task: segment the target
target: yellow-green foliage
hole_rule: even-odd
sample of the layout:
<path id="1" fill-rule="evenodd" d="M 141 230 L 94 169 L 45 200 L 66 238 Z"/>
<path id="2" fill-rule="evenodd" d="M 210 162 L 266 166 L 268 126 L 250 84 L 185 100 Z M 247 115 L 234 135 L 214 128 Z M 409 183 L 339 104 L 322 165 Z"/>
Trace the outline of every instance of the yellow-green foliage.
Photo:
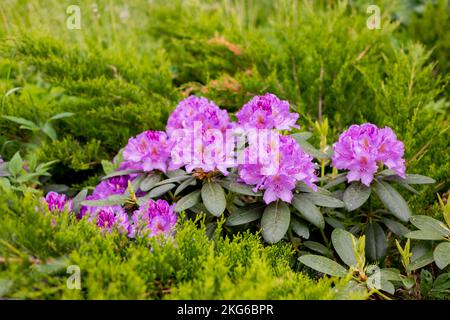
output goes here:
<path id="1" fill-rule="evenodd" d="M 199 228 L 194 221 L 181 219 L 173 239 L 148 239 L 132 240 L 118 234 L 105 234 L 97 227 L 85 219 L 80 221 L 65 213 L 59 215 L 49 214 L 34 195 L 26 193 L 23 198 L 18 198 L 14 193 L 0 188 L 0 218 L 0 296 L 8 298 L 63 299 L 215 299 L 316 299 L 366 298 L 367 294 L 354 289 L 350 290 L 346 281 L 326 279 L 315 281 L 300 273 L 294 272 L 291 268 L 293 253 L 289 245 L 281 243 L 271 247 L 264 247 L 259 236 L 246 233 L 233 239 L 223 238 L 217 231 L 212 241 L 207 238 L 204 225 Z M 81 290 L 68 289 L 66 283 L 70 275 L 66 271 L 69 265 L 77 265 L 81 271 Z"/>

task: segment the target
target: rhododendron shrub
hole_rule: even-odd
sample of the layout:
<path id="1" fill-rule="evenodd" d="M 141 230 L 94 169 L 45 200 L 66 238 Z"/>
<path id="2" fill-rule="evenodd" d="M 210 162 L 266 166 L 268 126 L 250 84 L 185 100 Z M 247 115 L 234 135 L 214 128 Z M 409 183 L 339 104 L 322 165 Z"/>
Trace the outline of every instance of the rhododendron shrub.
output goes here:
<path id="1" fill-rule="evenodd" d="M 298 114 L 291 112 L 289 102 L 269 93 L 251 98 L 236 114 L 237 121 L 233 122 L 227 111 L 220 108 L 213 102 L 203 97 L 189 96 L 179 103 L 169 117 L 165 132 L 148 130 L 130 138 L 114 162 L 110 171 L 88 196 L 87 190 L 72 200 L 53 192 L 45 197 L 50 211 L 73 210 L 78 219 L 86 219 L 108 233 L 116 231 L 131 238 L 153 237 L 160 234 L 167 237 L 172 235 L 180 214 L 188 218 L 204 215 L 209 228 L 213 230 L 222 217 L 226 218 L 227 230 L 231 232 L 243 227 L 261 231 L 265 242 L 275 243 L 283 239 L 296 243 L 297 239 L 308 239 L 313 232 L 323 233 L 327 225 L 333 228 L 342 228 L 344 221 L 352 220 L 353 225 L 358 225 L 363 235 L 369 234 L 367 255 L 371 261 L 382 260 L 385 250 L 373 250 L 372 241 L 383 247 L 386 229 L 398 233 L 397 223 L 409 221 L 411 213 L 406 202 L 393 185 L 397 185 L 417 192 L 409 185 L 431 183 L 432 179 L 423 176 L 406 174 L 403 144 L 389 127 L 380 128 L 370 123 L 350 126 L 331 147 L 322 143 L 320 151 L 307 141 L 313 134 L 300 130 Z M 375 193 L 387 210 L 372 211 L 365 203 Z M 347 216 L 345 212 L 359 210 L 363 214 Z M 370 210 L 371 220 L 364 219 L 365 210 Z M 329 125 L 326 121 L 319 128 Z"/>

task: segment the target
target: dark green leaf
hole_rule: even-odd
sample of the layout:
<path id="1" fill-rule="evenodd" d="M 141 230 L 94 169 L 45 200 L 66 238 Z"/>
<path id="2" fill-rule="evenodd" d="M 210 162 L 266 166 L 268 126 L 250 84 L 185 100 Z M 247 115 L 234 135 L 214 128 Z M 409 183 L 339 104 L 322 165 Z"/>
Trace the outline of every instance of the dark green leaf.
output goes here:
<path id="1" fill-rule="evenodd" d="M 344 202 L 331 196 L 326 195 L 318 193 L 305 193 L 304 196 L 313 202 L 315 205 L 323 207 L 336 208 L 340 208 L 345 206 Z"/>
<path id="2" fill-rule="evenodd" d="M 300 132 L 292 134 L 291 135 L 292 137 L 297 140 L 299 139 L 303 140 L 307 140 L 313 136 L 314 135 L 310 132 Z"/>
<path id="3" fill-rule="evenodd" d="M 188 187 L 191 186 L 195 186 L 197 182 L 197 180 L 193 177 L 190 178 L 184 181 L 179 185 L 175 191 L 174 196 L 176 196 Z"/>
<path id="4" fill-rule="evenodd" d="M 436 264 L 441 270 L 445 268 L 450 262 L 450 242 L 443 242 L 436 246 L 433 254 L 434 260 Z"/>
<path id="5" fill-rule="evenodd" d="M 354 251 L 354 244 L 356 244 L 356 240 L 354 236 L 349 232 L 342 229 L 335 229 L 332 233 L 332 242 L 333 246 L 341 259 L 346 265 L 351 266 L 355 266 L 357 262 Z"/>
<path id="6" fill-rule="evenodd" d="M 74 197 L 72 201 L 73 205 L 73 212 L 78 213 L 81 207 L 82 202 L 84 201 L 88 193 L 88 191 L 87 189 L 83 189 Z"/>
<path id="7" fill-rule="evenodd" d="M 290 221 L 290 212 L 288 207 L 285 203 L 281 201 L 276 201 L 278 202 L 273 202 L 267 206 L 263 213 L 261 221 L 262 235 L 268 243 L 275 243 L 279 241 L 283 238 L 287 231 L 289 227 Z"/>
<path id="8" fill-rule="evenodd" d="M 387 247 L 388 243 L 384 232 L 380 225 L 375 222 L 373 223 L 369 223 L 366 227 L 365 232 L 366 240 L 365 245 L 366 253 L 368 257 L 371 261 L 377 261 L 382 262 L 386 254 Z"/>
<path id="9" fill-rule="evenodd" d="M 21 125 L 25 128 L 27 129 L 36 131 L 40 129 L 35 123 L 31 121 L 20 117 L 8 116 L 2 116 L 2 118 L 6 119 Z"/>
<path id="10" fill-rule="evenodd" d="M 432 184 L 437 182 L 433 179 L 429 177 L 417 174 L 406 174 L 406 179 L 403 181 L 409 184 Z"/>
<path id="11" fill-rule="evenodd" d="M 311 241 L 305 241 L 303 244 L 303 245 L 311 250 L 312 250 L 328 257 L 332 257 L 333 256 L 332 251 L 322 244 L 317 242 Z"/>
<path id="12" fill-rule="evenodd" d="M 170 184 L 166 184 L 156 187 L 149 192 L 149 196 L 150 198 L 154 198 L 159 197 L 166 193 L 175 187 L 176 185 L 172 183 L 168 183 Z"/>
<path id="13" fill-rule="evenodd" d="M 125 203 L 128 200 L 129 196 L 127 195 L 112 195 L 104 199 L 94 200 L 88 200 L 82 201 L 81 205 L 95 207 L 106 206 L 121 205 Z"/>
<path id="14" fill-rule="evenodd" d="M 390 212 L 402 221 L 406 222 L 410 219 L 411 214 L 410 210 L 406 202 L 402 196 L 391 186 L 387 182 L 383 181 L 375 180 L 375 184 L 373 185 L 373 189 L 383 203 Z"/>
<path id="15" fill-rule="evenodd" d="M 129 169 L 131 170 L 121 170 L 113 172 L 112 173 L 107 175 L 102 178 L 102 180 L 105 180 L 114 177 L 118 176 L 122 176 L 136 173 L 140 173 L 143 171 L 139 170 L 133 170 Z"/>
<path id="16" fill-rule="evenodd" d="M 158 186 L 171 183 L 179 183 L 188 179 L 192 177 L 193 176 L 187 175 L 179 175 L 159 182 L 154 185 L 157 186 Z"/>
<path id="17" fill-rule="evenodd" d="M 264 204 L 259 203 L 245 207 L 242 207 L 233 212 L 227 219 L 226 225 L 231 226 L 241 225 L 244 224 L 255 221 L 261 218 L 264 210 L 265 206 Z"/>
<path id="18" fill-rule="evenodd" d="M 330 156 L 327 154 L 315 148 L 315 147 L 305 140 L 294 136 L 293 138 L 295 139 L 302 149 L 303 151 L 317 159 L 328 159 Z"/>
<path id="19" fill-rule="evenodd" d="M 395 234 L 399 236 L 403 237 L 408 233 L 412 231 L 400 223 L 396 221 L 386 218 L 381 218 L 382 222 Z"/>
<path id="20" fill-rule="evenodd" d="M 371 192 L 370 188 L 366 186 L 359 182 L 354 181 L 348 186 L 344 192 L 343 197 L 343 201 L 348 211 L 352 211 L 360 207 L 369 199 Z"/>
<path id="21" fill-rule="evenodd" d="M 338 175 L 330 180 L 323 188 L 325 189 L 329 189 L 347 181 L 347 173 Z"/>
<path id="22" fill-rule="evenodd" d="M 161 180 L 161 176 L 158 174 L 149 174 L 148 176 L 143 179 L 140 185 L 140 190 L 146 192 L 150 190 L 155 187 L 157 183 Z"/>
<path id="23" fill-rule="evenodd" d="M 413 271 L 421 268 L 433 262 L 433 254 L 430 252 L 422 256 L 415 260 L 413 260 L 409 266 L 408 270 L 411 271 Z"/>
<path id="24" fill-rule="evenodd" d="M 446 226 L 446 225 L 439 221 L 428 216 L 419 215 L 415 215 L 410 218 L 410 222 L 415 226 L 421 230 L 427 232 L 431 233 L 435 233 L 443 237 L 445 237 L 450 236 L 450 231 Z"/>
<path id="25" fill-rule="evenodd" d="M 405 237 L 413 239 L 426 240 L 444 240 L 444 237 L 441 236 L 435 232 L 420 230 L 415 230 L 417 231 L 412 231 L 406 234 L 405 233 Z"/>
<path id="26" fill-rule="evenodd" d="M 293 200 L 292 205 L 300 212 L 302 217 L 317 227 L 323 230 L 325 223 L 323 216 L 318 207 L 314 205 L 315 204 L 302 194 L 295 194 Z"/>
<path id="27" fill-rule="evenodd" d="M 254 192 L 252 187 L 248 185 L 232 181 L 226 180 L 219 180 L 218 183 L 223 187 L 235 193 L 244 195 L 253 196 L 260 196 L 263 194 L 260 192 Z"/>
<path id="28" fill-rule="evenodd" d="M 292 217 L 291 220 L 290 225 L 293 231 L 299 236 L 305 239 L 308 239 L 310 235 L 308 226 L 304 223 L 299 221 L 299 220 Z"/>
<path id="29" fill-rule="evenodd" d="M 174 177 L 187 175 L 187 172 L 183 170 L 179 169 L 175 169 L 177 170 L 169 171 L 165 174 L 170 178 L 173 178 Z"/>
<path id="30" fill-rule="evenodd" d="M 214 216 L 218 217 L 222 215 L 226 208 L 226 200 L 225 193 L 222 187 L 216 182 L 206 182 L 203 186 L 201 190 L 201 195 L 203 203 L 209 212 Z"/>
<path id="31" fill-rule="evenodd" d="M 345 277 L 348 272 L 345 268 L 334 261 L 328 258 L 322 256 L 314 255 L 308 255 L 310 254 L 299 257 L 299 261 L 309 267 L 322 273 L 338 277 Z"/>
<path id="32" fill-rule="evenodd" d="M 180 212 L 188 209 L 192 207 L 197 204 L 200 200 L 200 190 L 198 190 L 188 194 L 179 200 L 178 200 L 176 204 L 175 209 L 176 212 Z"/>

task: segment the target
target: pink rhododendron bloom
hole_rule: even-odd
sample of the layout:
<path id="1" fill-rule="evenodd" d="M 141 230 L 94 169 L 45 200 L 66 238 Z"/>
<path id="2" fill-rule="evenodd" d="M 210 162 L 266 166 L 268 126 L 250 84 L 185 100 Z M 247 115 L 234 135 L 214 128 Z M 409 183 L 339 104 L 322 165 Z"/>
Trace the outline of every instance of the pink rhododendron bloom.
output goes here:
<path id="1" fill-rule="evenodd" d="M 196 169 L 201 169 L 206 172 L 215 171 L 220 171 L 226 176 L 228 172 L 227 169 L 236 165 L 227 161 L 226 153 L 233 150 L 227 150 L 226 139 L 226 130 L 232 128 L 227 111 L 221 109 L 212 102 L 202 97 L 191 96 L 181 101 L 169 118 L 167 125 L 167 130 L 171 143 L 171 158 L 169 170 L 175 170 L 184 166 L 189 173 Z"/>
<path id="2" fill-rule="evenodd" d="M 100 208 L 97 213 L 96 222 L 97 226 L 110 232 L 113 230 L 117 230 L 119 233 L 123 234 L 128 235 L 132 234 L 132 226 L 129 221 L 127 213 L 121 208 L 105 207 Z"/>
<path id="3" fill-rule="evenodd" d="M 370 186 L 375 174 L 378 170 L 380 164 L 384 164 L 402 178 L 405 178 L 405 161 L 403 158 L 404 150 L 404 146 L 402 142 L 398 140 L 394 132 L 388 127 L 381 129 L 370 123 L 359 125 L 353 125 L 347 130 L 341 134 L 338 141 L 333 145 L 334 153 L 332 159 L 332 164 L 335 168 L 349 170 L 347 177 L 348 181 L 360 181 L 367 186 Z"/>
<path id="4" fill-rule="evenodd" d="M 73 208 L 72 200 L 66 197 L 66 195 L 62 194 L 58 194 L 57 192 L 51 191 L 45 196 L 44 201 L 48 206 L 49 211 L 57 211 L 61 212 L 65 210 L 71 211 Z"/>
<path id="5" fill-rule="evenodd" d="M 210 129 L 217 129 L 223 132 L 229 127 L 229 116 L 226 110 L 221 109 L 211 101 L 203 97 L 189 96 L 180 102 L 169 117 L 166 128 L 167 133 L 170 137 L 177 129 L 184 129 L 193 130 L 195 122 L 201 123 L 203 131 Z"/>
<path id="6" fill-rule="evenodd" d="M 133 138 L 130 138 L 127 145 L 124 150 L 123 155 L 124 161 L 131 167 L 146 171 L 159 170 L 163 172 L 166 172 L 168 161 L 170 154 L 170 146 L 165 132 L 159 131 L 145 131 Z"/>
<path id="7" fill-rule="evenodd" d="M 299 116 L 297 113 L 290 113 L 290 106 L 288 101 L 280 100 L 275 94 L 267 93 L 262 96 L 255 96 L 246 104 L 242 108 L 236 115 L 240 125 L 246 128 L 289 130 L 293 128 L 298 128 L 296 122 Z"/>
<path id="8" fill-rule="evenodd" d="M 128 181 L 130 180 L 130 175 L 125 175 L 121 176 L 112 177 L 99 183 L 95 188 L 93 194 L 94 196 L 98 196 L 100 198 L 106 198 L 112 195 L 119 194 L 124 194 L 127 189 L 128 185 Z"/>
<path id="9" fill-rule="evenodd" d="M 268 204 L 279 199 L 289 203 L 292 201 L 293 191 L 297 182 L 301 181 L 316 191 L 318 187 L 313 183 L 318 180 L 315 174 L 315 167 L 312 157 L 304 152 L 292 137 L 272 134 L 265 146 L 261 150 L 261 146 L 246 149 L 247 164 L 240 165 L 238 173 L 240 180 L 247 184 L 256 185 L 253 191 L 264 190 L 264 201 Z M 252 159 L 258 158 L 254 164 Z"/>
<path id="10" fill-rule="evenodd" d="M 158 201 L 150 200 L 133 213 L 132 219 L 134 223 L 134 235 L 139 237 L 146 236 L 152 237 L 162 233 L 169 236 L 177 221 L 177 216 L 173 209 L 174 205 L 170 206 L 167 201 L 159 199 Z"/>

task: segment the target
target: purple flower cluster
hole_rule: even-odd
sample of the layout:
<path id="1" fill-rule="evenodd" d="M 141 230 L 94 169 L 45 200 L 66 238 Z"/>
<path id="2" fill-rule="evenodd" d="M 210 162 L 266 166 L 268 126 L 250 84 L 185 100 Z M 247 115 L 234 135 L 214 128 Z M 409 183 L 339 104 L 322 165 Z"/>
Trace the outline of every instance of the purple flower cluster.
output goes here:
<path id="1" fill-rule="evenodd" d="M 227 155 L 231 150 L 227 150 L 226 142 L 224 138 L 226 130 L 232 127 L 227 110 L 222 110 L 212 102 L 202 97 L 191 96 L 181 101 L 169 118 L 166 128 L 167 132 L 171 139 L 173 149 L 171 153 L 172 156 L 169 169 L 172 170 L 185 166 L 186 170 L 190 172 L 195 169 L 201 169 L 206 172 L 214 171 L 218 170 L 226 176 L 228 172 L 227 169 L 236 165 L 226 161 Z"/>
<path id="2" fill-rule="evenodd" d="M 246 164 L 239 166 L 238 174 L 240 179 L 247 184 L 256 186 L 253 191 L 265 190 L 263 199 L 268 204 L 279 199 L 289 203 L 292 201 L 293 191 L 297 182 L 302 181 L 314 190 L 317 190 L 317 186 L 313 183 L 318 180 L 315 174 L 315 167 L 311 156 L 307 154 L 301 149 L 296 141 L 292 137 L 275 134 L 270 137 L 268 142 L 261 152 L 261 146 L 259 150 L 252 148 L 246 148 L 246 157 L 249 159 L 257 159 L 256 163 L 252 164 Z"/>
<path id="3" fill-rule="evenodd" d="M 293 128 L 298 128 L 296 122 L 299 116 L 298 114 L 289 112 L 290 107 L 289 102 L 285 100 L 280 100 L 275 94 L 267 93 L 262 96 L 255 96 L 238 112 L 236 114 L 240 125 L 247 129 L 266 129 L 289 130 Z"/>
<path id="4" fill-rule="evenodd" d="M 142 237 L 147 236 L 152 237 L 160 233 L 163 233 L 168 236 L 177 222 L 177 216 L 173 209 L 174 205 L 170 206 L 165 200 L 150 200 L 133 213 L 132 219 L 134 226 L 134 236 Z"/>
<path id="5" fill-rule="evenodd" d="M 190 96 L 180 102 L 170 116 L 166 126 L 166 131 L 169 136 L 172 136 L 177 129 L 185 129 L 192 130 L 194 129 L 193 124 L 196 122 L 201 123 L 203 131 L 210 129 L 217 129 L 223 132 L 229 127 L 229 116 L 226 110 L 222 110 L 213 102 L 203 97 Z"/>
<path id="6" fill-rule="evenodd" d="M 72 200 L 66 197 L 67 196 L 63 194 L 59 194 L 56 192 L 52 191 L 47 194 L 43 200 L 47 204 L 49 212 L 50 211 L 57 211 L 61 212 L 65 210 L 70 211 L 74 208 L 73 207 Z"/>
<path id="7" fill-rule="evenodd" d="M 133 213 L 131 221 L 126 211 L 120 205 L 112 206 L 107 206 L 91 207 L 83 206 L 77 218 L 81 218 L 88 214 L 88 221 L 94 223 L 100 228 L 109 232 L 115 230 L 132 238 L 147 236 L 153 237 L 160 233 L 164 233 L 168 236 L 173 229 L 177 221 L 177 216 L 173 209 L 174 205 L 170 206 L 166 200 L 150 200 Z M 72 211 L 73 209 L 72 200 L 68 198 L 63 194 L 59 194 L 55 192 L 49 192 L 43 200 L 47 205 L 50 211 L 54 211 L 61 212 L 65 210 Z M 101 199 L 104 197 L 97 195 L 86 196 L 86 200 L 96 200 Z"/>
<path id="8" fill-rule="evenodd" d="M 147 171 L 158 170 L 166 173 L 170 152 L 170 145 L 166 133 L 161 131 L 150 131 L 150 130 L 141 133 L 135 137 L 129 139 L 128 143 L 124 150 L 123 155 L 125 162 L 121 165 L 130 169 L 134 169 Z"/>
<path id="9" fill-rule="evenodd" d="M 404 146 L 402 142 L 398 140 L 391 128 L 387 127 L 381 129 L 370 123 L 359 125 L 353 125 L 347 130 L 341 134 L 338 141 L 333 145 L 334 153 L 332 159 L 332 164 L 335 168 L 349 170 L 347 177 L 347 181 L 360 181 L 367 186 L 370 186 L 375 174 L 378 170 L 380 165 L 385 165 L 399 176 L 405 179 L 405 160 L 403 159 L 404 151 Z"/>
<path id="10" fill-rule="evenodd" d="M 101 207 L 97 212 L 96 218 L 96 222 L 97 226 L 109 232 L 110 232 L 114 229 L 118 231 L 119 233 L 124 234 L 129 236 L 133 234 L 133 227 L 129 220 L 127 213 L 120 207 Z"/>

